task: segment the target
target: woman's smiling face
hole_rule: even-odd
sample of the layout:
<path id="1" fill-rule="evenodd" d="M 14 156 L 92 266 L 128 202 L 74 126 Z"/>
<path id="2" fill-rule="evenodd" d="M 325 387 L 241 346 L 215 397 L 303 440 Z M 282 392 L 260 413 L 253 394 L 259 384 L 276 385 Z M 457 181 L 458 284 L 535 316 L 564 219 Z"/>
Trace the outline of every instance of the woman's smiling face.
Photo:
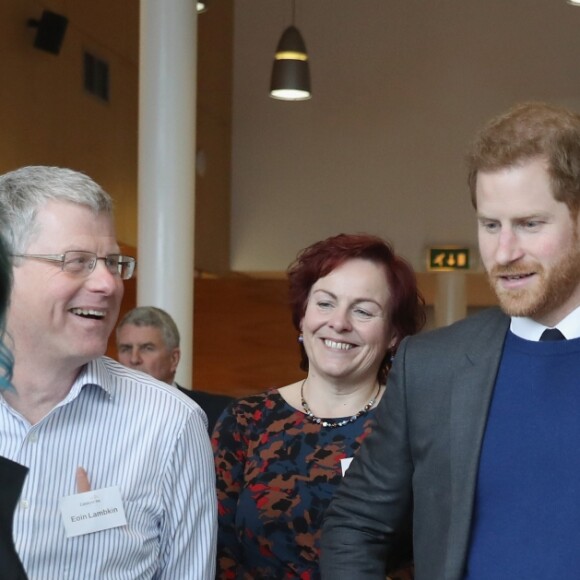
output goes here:
<path id="1" fill-rule="evenodd" d="M 349 259 L 312 285 L 301 325 L 306 353 L 309 360 L 309 375 L 320 376 L 335 381 L 358 383 L 376 378 L 382 361 L 386 354 L 391 342 L 388 311 L 389 291 L 385 268 L 367 259 Z"/>

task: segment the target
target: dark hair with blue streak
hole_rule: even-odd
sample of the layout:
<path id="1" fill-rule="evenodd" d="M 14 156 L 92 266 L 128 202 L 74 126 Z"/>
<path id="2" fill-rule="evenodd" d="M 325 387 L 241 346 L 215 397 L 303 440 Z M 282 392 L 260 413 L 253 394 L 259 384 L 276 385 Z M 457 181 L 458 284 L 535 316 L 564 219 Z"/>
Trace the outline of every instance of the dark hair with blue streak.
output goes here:
<path id="1" fill-rule="evenodd" d="M 0 340 L 0 389 L 11 388 L 11 382 L 13 362 L 13 358 L 11 353 L 4 343 L 5 319 L 6 312 L 10 297 L 12 276 L 11 261 L 4 240 L 0 237 Z"/>

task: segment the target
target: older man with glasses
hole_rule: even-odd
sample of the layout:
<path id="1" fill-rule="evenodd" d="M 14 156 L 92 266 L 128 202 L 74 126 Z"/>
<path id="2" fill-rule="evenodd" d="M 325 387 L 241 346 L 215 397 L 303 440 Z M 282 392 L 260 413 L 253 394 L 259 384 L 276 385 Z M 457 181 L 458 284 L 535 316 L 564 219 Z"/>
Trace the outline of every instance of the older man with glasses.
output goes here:
<path id="1" fill-rule="evenodd" d="M 214 577 L 216 509 L 212 455 L 200 408 L 173 388 L 124 367 L 103 356 L 109 336 L 116 322 L 123 293 L 123 281 L 132 277 L 136 259 L 120 254 L 115 234 L 111 198 L 89 177 L 66 168 L 26 167 L 0 176 L 0 226 L 12 253 L 14 282 L 7 319 L 7 335 L 15 360 L 13 379 L 14 389 L 0 394 L 0 454 L 30 468 L 15 517 L 13 532 L 17 549 L 30 578 L 104 578 L 209 579 Z"/>

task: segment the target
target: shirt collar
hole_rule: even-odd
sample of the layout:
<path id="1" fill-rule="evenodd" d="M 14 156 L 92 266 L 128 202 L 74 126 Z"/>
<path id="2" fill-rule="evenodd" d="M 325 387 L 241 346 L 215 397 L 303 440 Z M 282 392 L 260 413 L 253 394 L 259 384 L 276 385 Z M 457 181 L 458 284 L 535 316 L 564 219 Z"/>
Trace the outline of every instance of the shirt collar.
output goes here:
<path id="1" fill-rule="evenodd" d="M 103 361 L 102 356 L 86 364 L 80 372 L 72 387 L 68 398 L 72 399 L 76 397 L 85 386 L 90 385 L 94 385 L 100 388 L 111 397 L 112 393 L 111 377 Z"/>
<path id="2" fill-rule="evenodd" d="M 519 337 L 531 341 L 539 341 L 541 335 L 547 327 L 527 317 L 512 317 L 511 320 L 510 330 Z M 553 328 L 558 328 L 567 339 L 574 339 L 580 337 L 580 307 L 577 307 Z"/>

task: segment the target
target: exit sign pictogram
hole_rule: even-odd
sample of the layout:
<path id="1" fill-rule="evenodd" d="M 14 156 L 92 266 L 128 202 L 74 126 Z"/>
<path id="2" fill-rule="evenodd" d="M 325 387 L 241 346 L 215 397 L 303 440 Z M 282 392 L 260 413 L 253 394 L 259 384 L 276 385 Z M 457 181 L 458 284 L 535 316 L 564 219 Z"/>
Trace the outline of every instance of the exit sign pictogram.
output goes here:
<path id="1" fill-rule="evenodd" d="M 439 248 L 430 248 L 428 251 L 428 270 L 433 271 L 443 271 L 466 270 L 470 270 L 470 251 L 468 248 L 448 247 L 441 247 Z"/>

